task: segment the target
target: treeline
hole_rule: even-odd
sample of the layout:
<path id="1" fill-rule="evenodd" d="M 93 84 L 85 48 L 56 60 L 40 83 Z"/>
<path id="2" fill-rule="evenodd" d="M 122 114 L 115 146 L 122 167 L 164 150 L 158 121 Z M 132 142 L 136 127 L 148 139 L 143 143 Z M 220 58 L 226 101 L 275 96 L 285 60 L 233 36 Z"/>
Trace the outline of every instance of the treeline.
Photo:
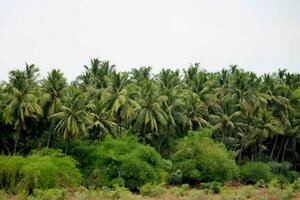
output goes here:
<path id="1" fill-rule="evenodd" d="M 106 61 L 92 59 L 90 64 L 84 67 L 84 72 L 77 77 L 75 81 L 68 83 L 62 72 L 58 69 L 51 70 L 46 78 L 40 79 L 39 70 L 35 65 L 26 65 L 25 70 L 15 70 L 10 72 L 8 82 L 2 82 L 0 86 L 0 153 L 7 155 L 19 154 L 25 155 L 34 149 L 45 147 L 61 148 L 66 154 L 75 142 L 84 140 L 89 143 L 103 140 L 106 135 L 116 137 L 126 133 L 137 136 L 139 143 L 152 145 L 166 159 L 174 149 L 174 141 L 187 135 L 188 131 L 206 128 L 211 130 L 213 139 L 223 143 L 229 151 L 234 152 L 234 157 L 239 164 L 248 161 L 265 161 L 290 162 L 295 170 L 300 162 L 299 151 L 300 124 L 299 105 L 299 99 L 300 74 L 289 73 L 285 70 L 279 70 L 278 73 L 260 75 L 246 71 L 235 66 L 214 73 L 203 70 L 197 63 L 182 71 L 178 70 L 163 69 L 157 74 L 152 74 L 151 67 L 136 68 L 126 72 L 117 72 L 115 66 Z"/>

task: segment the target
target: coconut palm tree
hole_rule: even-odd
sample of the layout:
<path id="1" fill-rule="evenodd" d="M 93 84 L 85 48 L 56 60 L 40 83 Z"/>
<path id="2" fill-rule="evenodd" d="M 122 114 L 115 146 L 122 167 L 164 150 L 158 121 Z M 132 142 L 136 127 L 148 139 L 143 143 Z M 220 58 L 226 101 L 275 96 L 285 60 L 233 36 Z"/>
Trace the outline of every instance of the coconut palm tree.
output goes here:
<path id="1" fill-rule="evenodd" d="M 10 71 L 9 82 L 7 86 L 6 91 L 8 98 L 8 104 L 4 111 L 4 117 L 7 123 L 12 124 L 16 132 L 15 139 L 13 154 L 17 153 L 17 148 L 21 133 L 27 130 L 27 123 L 29 119 L 33 119 L 37 120 L 42 114 L 42 110 L 39 105 L 36 96 L 36 92 L 34 84 L 33 86 L 35 74 L 34 73 L 30 73 L 23 71 L 18 70 L 14 71 Z"/>
<path id="2" fill-rule="evenodd" d="M 47 78 L 43 80 L 42 85 L 42 94 L 40 99 L 41 103 L 41 106 L 43 109 L 44 116 L 48 119 L 45 121 L 50 123 L 46 123 L 46 126 L 50 126 L 50 129 L 53 127 L 53 124 L 50 118 L 49 120 L 48 118 L 59 110 L 62 105 L 61 100 L 63 93 L 64 88 L 67 86 L 66 78 L 64 78 L 63 73 L 59 70 L 54 69 L 49 73 Z M 49 130 L 48 132 L 47 147 L 49 147 L 52 131 L 52 130 Z"/>
<path id="3" fill-rule="evenodd" d="M 131 83 L 128 77 L 128 73 L 120 73 L 112 75 L 110 84 L 107 88 L 103 90 L 101 97 L 104 103 L 107 107 L 113 114 L 117 125 L 117 134 L 121 133 L 122 122 L 126 120 L 131 120 L 131 118 L 135 116 L 136 111 L 140 106 L 136 100 L 139 96 L 139 87 Z"/>
<path id="4" fill-rule="evenodd" d="M 110 133 L 112 133 L 112 129 L 117 126 L 116 125 L 116 124 L 113 120 L 112 113 L 107 111 L 107 109 L 102 101 L 95 101 L 97 102 L 92 102 L 88 104 L 88 111 L 90 112 L 91 116 L 91 122 L 89 128 L 89 132 L 92 137 L 93 138 L 97 138 L 100 140 L 102 140 L 104 136 Z"/>
<path id="5" fill-rule="evenodd" d="M 72 139 L 77 139 L 84 136 L 88 134 L 87 130 L 91 121 L 89 113 L 86 110 L 86 103 L 87 99 L 85 94 L 77 88 L 72 86 L 65 89 L 64 94 L 62 100 L 62 106 L 60 110 L 51 116 L 51 117 L 57 124 L 54 131 L 61 135 L 66 141 L 70 141 Z M 66 147 L 66 153 L 68 148 L 68 144 Z"/>
<path id="6" fill-rule="evenodd" d="M 142 91 L 142 98 L 140 100 L 141 109 L 136 120 L 135 129 L 141 133 L 142 138 L 145 142 L 146 138 L 152 139 L 156 136 L 161 139 L 164 135 L 168 122 L 168 116 L 165 112 L 162 107 L 162 101 L 166 100 L 166 96 L 161 96 L 159 92 L 159 87 L 152 81 L 148 81 Z M 159 143 L 158 146 L 162 146 Z"/>

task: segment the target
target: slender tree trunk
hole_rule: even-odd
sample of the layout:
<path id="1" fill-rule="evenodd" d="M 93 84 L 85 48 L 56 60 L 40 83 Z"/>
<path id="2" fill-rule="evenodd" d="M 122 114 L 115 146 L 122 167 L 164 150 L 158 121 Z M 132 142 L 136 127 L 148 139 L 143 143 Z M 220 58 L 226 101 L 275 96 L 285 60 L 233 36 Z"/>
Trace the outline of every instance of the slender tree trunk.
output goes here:
<path id="1" fill-rule="evenodd" d="M 283 150 L 281 162 L 282 164 L 284 161 L 286 150 L 287 145 L 289 140 L 287 139 L 286 139 Z M 281 166 L 281 170 L 282 172 L 282 168 Z"/>
<path id="2" fill-rule="evenodd" d="M 146 144 L 146 139 L 145 141 L 146 135 L 146 126 L 145 124 L 143 132 L 143 136 L 142 141 L 143 139 L 143 144 Z"/>
<path id="3" fill-rule="evenodd" d="M 262 150 L 263 140 L 261 135 L 259 140 L 258 153 L 257 158 L 260 162 L 261 158 Z"/>
<path id="4" fill-rule="evenodd" d="M 221 131 L 222 133 L 222 143 L 224 143 L 225 134 L 225 130 L 224 132 L 223 127 Z"/>
<path id="5" fill-rule="evenodd" d="M 158 149 L 158 152 L 161 152 L 161 147 L 164 137 L 163 135 L 162 137 L 160 137 Z"/>
<path id="6" fill-rule="evenodd" d="M 271 153 L 269 160 L 270 161 L 274 160 L 273 159 L 274 152 L 277 144 L 278 138 L 278 133 L 275 138 L 275 140 Z"/>
<path id="7" fill-rule="evenodd" d="M 49 131 L 48 135 L 47 144 L 47 148 L 49 148 L 51 136 L 52 131 Z"/>
<path id="8" fill-rule="evenodd" d="M 281 142 L 280 148 L 278 152 L 276 157 L 276 161 L 278 161 L 280 156 L 281 150 L 282 150 L 285 139 L 284 137 Z"/>
<path id="9" fill-rule="evenodd" d="M 15 155 L 17 151 L 17 147 L 19 140 L 21 131 L 18 129 L 17 128 L 17 132 L 14 145 L 13 155 Z"/>
<path id="10" fill-rule="evenodd" d="M 237 149 L 237 141 L 238 137 L 237 133 L 235 134 L 235 138 L 234 151 L 238 150 Z"/>
<path id="11" fill-rule="evenodd" d="M 67 155 L 68 152 L 69 142 L 67 139 L 66 143 L 67 141 L 65 149 L 65 154 Z"/>

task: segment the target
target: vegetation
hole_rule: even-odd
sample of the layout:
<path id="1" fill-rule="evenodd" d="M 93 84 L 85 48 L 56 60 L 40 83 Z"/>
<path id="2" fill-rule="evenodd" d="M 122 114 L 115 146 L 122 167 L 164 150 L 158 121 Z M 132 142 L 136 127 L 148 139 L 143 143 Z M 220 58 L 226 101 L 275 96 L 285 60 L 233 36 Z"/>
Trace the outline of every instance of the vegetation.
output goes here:
<path id="1" fill-rule="evenodd" d="M 33 191 L 35 189 L 45 189 L 59 187 L 72 187 L 80 185 L 82 179 L 81 175 L 79 171 L 75 165 L 75 161 L 70 157 L 63 154 L 58 151 L 48 150 L 42 150 L 26 157 L 18 156 L 2 156 L 0 159 L 0 181 L 1 188 L 13 193 L 21 192 L 25 192 L 25 193 Z"/>
<path id="2" fill-rule="evenodd" d="M 26 64 L 25 69 L 10 71 L 8 82 L 2 81 L 0 85 L 0 174 L 0 189 L 4 191 L 2 197 L 9 193 L 24 193 L 34 198 L 41 199 L 56 195 L 58 199 L 68 198 L 68 190 L 81 185 L 91 188 L 81 193 L 86 196 L 107 193 L 103 198 L 118 198 L 123 195 L 130 196 L 129 190 L 149 196 L 165 196 L 165 184 L 184 185 L 170 190 L 177 196 L 187 196 L 185 184 L 225 194 L 226 190 L 220 187 L 230 181 L 254 184 L 264 187 L 275 186 L 285 191 L 287 199 L 296 190 L 293 183 L 299 179 L 300 97 L 300 74 L 280 70 L 276 73 L 260 75 L 241 69 L 234 65 L 219 72 L 206 72 L 196 63 L 183 70 L 162 69 L 158 74 L 152 74 L 151 67 L 135 68 L 126 72 L 117 72 L 115 66 L 106 61 L 92 59 L 90 63 L 74 81 L 68 82 L 59 69 L 53 69 L 45 78 L 40 78 L 38 67 Z M 207 194 L 194 192 L 195 199 Z M 231 193 L 223 199 L 236 195 Z"/>
<path id="3" fill-rule="evenodd" d="M 99 187 L 106 186 L 110 187 L 115 186 L 125 186 L 133 190 L 136 190 L 147 183 L 159 183 L 163 180 L 164 170 L 163 161 L 159 153 L 157 153 L 153 147 L 143 145 L 138 143 L 136 138 L 124 135 L 116 139 L 107 136 L 101 143 L 88 146 L 82 146 L 75 149 L 75 154 L 84 154 L 82 152 L 87 152 L 84 156 L 84 160 L 77 159 L 81 161 L 82 170 L 85 172 L 86 178 L 86 185 Z M 85 147 L 90 150 L 85 151 Z"/>
<path id="4" fill-rule="evenodd" d="M 246 182 L 247 183 L 255 183 L 259 181 L 269 182 L 272 178 L 273 174 L 272 175 L 271 169 L 269 165 L 261 162 L 250 162 L 243 166 L 242 165 L 241 172 L 240 172 L 242 180 Z"/>
<path id="5" fill-rule="evenodd" d="M 232 180 L 238 176 L 238 168 L 229 152 L 226 151 L 224 145 L 215 143 L 210 136 L 210 132 L 204 129 L 200 132 L 191 132 L 185 137 L 179 141 L 175 148 L 175 152 L 171 155 L 171 159 L 173 162 L 175 174 L 176 172 L 177 174 L 179 169 L 182 174 L 182 178 L 181 183 L 198 184 L 201 182 L 214 181 L 221 181 Z"/>

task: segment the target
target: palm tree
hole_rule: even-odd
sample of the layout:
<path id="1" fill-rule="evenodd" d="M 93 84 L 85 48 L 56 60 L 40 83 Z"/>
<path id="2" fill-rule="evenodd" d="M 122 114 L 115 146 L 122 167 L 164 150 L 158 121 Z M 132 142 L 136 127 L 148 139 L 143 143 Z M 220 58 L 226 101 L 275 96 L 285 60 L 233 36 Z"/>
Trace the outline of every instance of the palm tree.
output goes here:
<path id="1" fill-rule="evenodd" d="M 89 134 L 94 134 L 99 140 L 103 139 L 103 136 L 108 134 L 112 132 L 112 130 L 116 125 L 110 112 L 108 112 L 103 102 L 99 101 L 95 102 L 96 103 L 91 102 L 88 106 L 88 111 L 90 112 L 91 116 L 91 123 L 89 127 L 92 133 Z"/>
<path id="2" fill-rule="evenodd" d="M 20 135 L 22 131 L 26 131 L 27 127 L 27 123 L 28 119 L 33 119 L 37 120 L 42 114 L 42 110 L 39 105 L 35 93 L 34 80 L 31 78 L 35 78 L 34 73 L 26 73 L 23 71 L 18 70 L 10 72 L 9 83 L 6 89 L 8 96 L 8 101 L 9 103 L 5 109 L 4 113 L 5 117 L 7 123 L 12 124 L 16 132 L 13 154 L 17 153 L 17 146 L 19 141 Z"/>
<path id="3" fill-rule="evenodd" d="M 79 82 L 81 82 L 86 86 L 91 86 L 91 85 L 97 88 L 106 88 L 108 85 L 108 78 L 110 75 L 115 73 L 115 65 L 112 65 L 108 62 L 110 61 L 102 61 L 96 58 L 92 59 L 91 58 L 91 62 L 90 67 L 86 66 L 87 65 L 84 66 L 85 70 L 85 72 L 77 78 L 78 83 Z"/>
<path id="4" fill-rule="evenodd" d="M 198 95 L 191 91 L 187 91 L 183 93 L 183 94 L 185 101 L 185 107 L 184 105 L 186 120 L 186 124 L 188 128 L 192 130 L 196 130 L 205 126 L 209 126 L 209 122 L 204 118 L 207 116 L 208 116 L 208 111 L 206 106 L 200 99 Z"/>
<path id="5" fill-rule="evenodd" d="M 86 110 L 86 95 L 81 91 L 77 88 L 71 86 L 66 88 L 62 99 L 62 105 L 61 110 L 51 116 L 51 118 L 57 122 L 55 129 L 56 132 L 63 136 L 66 141 L 73 139 L 77 139 L 87 134 L 87 129 L 90 124 L 91 120 L 90 121 L 90 116 Z M 68 148 L 68 144 L 66 147 L 66 153 Z"/>
<path id="6" fill-rule="evenodd" d="M 170 69 L 162 69 L 160 73 L 156 76 L 157 81 L 159 84 L 161 88 L 169 88 L 169 89 L 177 86 L 180 82 L 180 77 L 179 70 L 174 71 Z"/>
<path id="7" fill-rule="evenodd" d="M 234 105 L 232 101 L 227 100 L 223 100 L 221 103 L 219 112 L 215 114 L 211 114 L 209 117 L 211 121 L 212 127 L 213 132 L 220 132 L 221 134 L 221 140 L 224 144 L 225 138 L 226 137 L 232 137 L 232 135 L 233 131 L 237 129 L 237 123 L 242 115 L 242 112 L 237 110 L 238 106 L 239 105 Z"/>
<path id="8" fill-rule="evenodd" d="M 128 74 L 124 73 L 120 73 L 112 75 L 111 80 L 109 87 L 104 90 L 101 97 L 103 101 L 107 107 L 114 115 L 117 126 L 117 134 L 121 133 L 122 122 L 126 119 L 127 120 L 131 120 L 132 117 L 135 116 L 136 111 L 140 106 L 136 100 L 139 96 L 139 88 L 135 85 L 130 83 L 128 76 Z"/>
<path id="9" fill-rule="evenodd" d="M 159 92 L 159 87 L 152 81 L 148 81 L 145 87 L 142 91 L 142 97 L 143 97 L 140 101 L 141 109 L 136 120 L 135 127 L 137 131 L 141 131 L 144 142 L 147 137 L 153 137 L 153 134 L 157 136 L 161 139 L 163 137 L 164 131 L 168 123 L 168 116 L 163 109 L 161 105 L 163 100 L 167 99 L 166 98 L 165 96 L 161 96 Z M 161 144 L 157 145 L 161 147 Z"/>
<path id="10" fill-rule="evenodd" d="M 132 79 L 137 81 L 139 83 L 146 80 L 150 80 L 151 76 L 151 71 L 152 69 L 149 65 L 149 67 L 133 68 L 130 73 Z"/>
<path id="11" fill-rule="evenodd" d="M 282 126 L 279 119 L 273 116 L 272 112 L 265 110 L 261 110 L 258 114 L 258 116 L 254 118 L 253 129 L 252 134 L 251 134 L 253 139 L 254 137 L 258 145 L 257 160 L 260 160 L 263 150 L 268 149 L 262 143 L 268 139 L 272 139 L 275 135 L 277 138 L 279 134 L 283 134 Z M 271 160 L 273 156 L 274 148 L 275 148 L 277 143 L 276 138 L 275 141 L 270 157 Z"/>
<path id="12" fill-rule="evenodd" d="M 43 80 L 42 85 L 41 106 L 43 108 L 44 116 L 48 118 L 55 113 L 56 113 L 61 106 L 61 100 L 63 93 L 63 91 L 66 86 L 67 85 L 66 80 L 63 75 L 59 70 L 54 69 L 49 73 L 47 79 Z M 47 146 L 48 147 L 49 147 L 51 136 L 52 131 L 51 129 L 48 133 Z M 49 126 L 52 128 L 52 123 L 50 122 L 51 124 L 47 124 L 47 126 Z"/>

